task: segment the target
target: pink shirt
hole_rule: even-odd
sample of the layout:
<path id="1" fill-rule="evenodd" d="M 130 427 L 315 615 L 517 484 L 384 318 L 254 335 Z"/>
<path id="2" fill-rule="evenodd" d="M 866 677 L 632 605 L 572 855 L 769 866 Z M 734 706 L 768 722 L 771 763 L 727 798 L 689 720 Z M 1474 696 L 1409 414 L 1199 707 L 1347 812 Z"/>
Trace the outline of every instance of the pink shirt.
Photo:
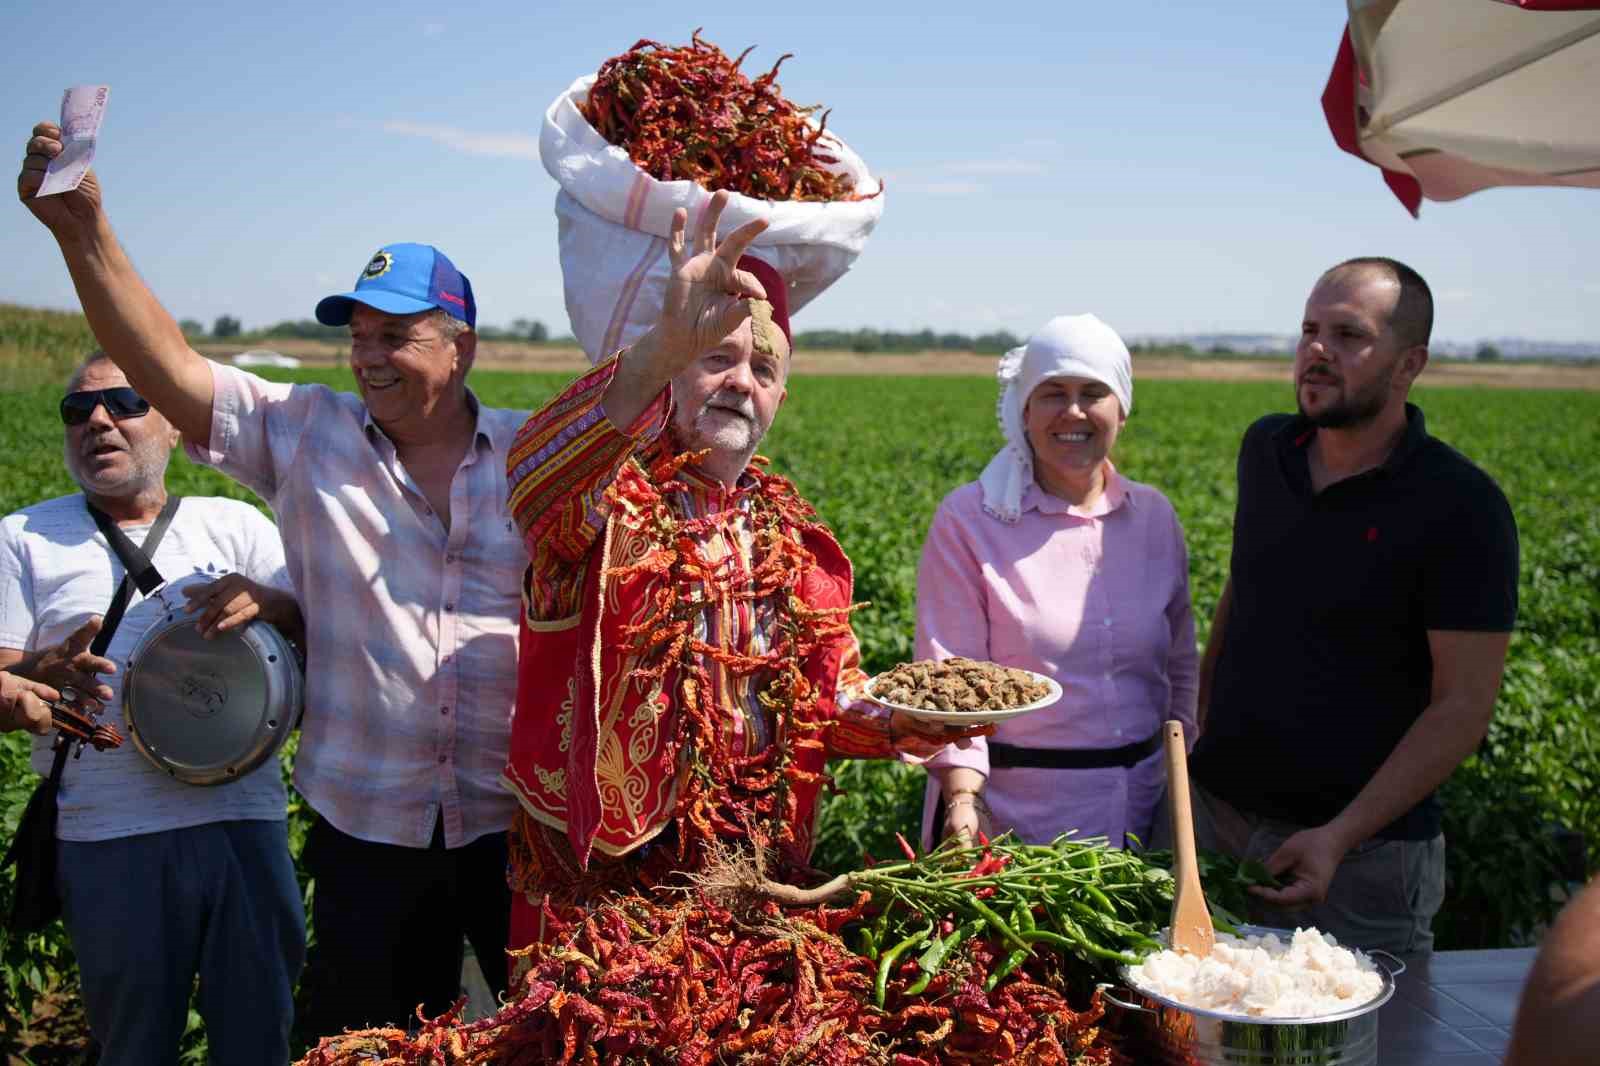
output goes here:
<path id="1" fill-rule="evenodd" d="M 1172 505 L 1159 491 L 1110 471 L 1107 493 L 1086 508 L 1076 508 L 1034 486 L 1024 494 L 1019 522 L 1008 525 L 983 511 L 978 483 L 963 485 L 941 501 L 925 543 L 918 574 L 916 655 L 919 659 L 964 656 L 1030 669 L 1058 680 L 1065 695 L 1055 706 L 997 724 L 995 739 L 1014 746 L 1041 748 L 1115 748 L 1150 738 L 1167 718 L 1181 719 L 1193 744 L 1198 668 L 1184 535 Z M 1160 750 L 1131 769 L 990 769 L 987 742 L 979 738 L 966 751 L 951 746 L 928 761 L 929 779 L 923 837 L 930 840 L 940 767 L 964 766 L 982 771 L 997 833 L 1011 827 L 1026 842 L 1043 842 L 1074 828 L 1080 837 L 1103 836 L 1119 847 L 1130 832 L 1146 840 L 1165 782 Z"/>
<path id="2" fill-rule="evenodd" d="M 450 528 L 436 515 L 358 396 L 317 385 L 288 385 L 213 363 L 214 401 L 209 446 L 188 445 L 189 457 L 216 467 L 265 498 L 276 515 L 289 573 L 306 622 L 306 705 L 293 782 L 316 811 L 341 831 L 367 841 L 427 848 L 439 819 L 449 848 L 508 828 L 516 801 L 501 785 L 515 700 L 517 631 L 525 553 L 504 501 L 506 451 L 526 413 L 476 405 L 476 434 L 450 484 Z"/>

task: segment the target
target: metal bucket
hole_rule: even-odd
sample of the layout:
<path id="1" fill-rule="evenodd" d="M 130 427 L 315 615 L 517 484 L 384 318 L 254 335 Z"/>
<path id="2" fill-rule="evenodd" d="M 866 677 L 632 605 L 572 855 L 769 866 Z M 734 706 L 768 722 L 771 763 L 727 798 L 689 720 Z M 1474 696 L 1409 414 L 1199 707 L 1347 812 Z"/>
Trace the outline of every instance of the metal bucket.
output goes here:
<path id="1" fill-rule="evenodd" d="M 1378 1010 L 1394 995 L 1396 977 L 1406 969 L 1402 961 L 1386 952 L 1373 950 L 1364 954 L 1383 957 L 1395 963 L 1392 970 L 1379 966 L 1382 991 L 1370 1001 L 1338 1013 L 1307 1018 L 1244 1017 L 1188 1006 L 1140 988 L 1127 981 L 1127 967 L 1122 972 L 1128 996 L 1125 1000 L 1114 986 L 1101 985 L 1104 1000 L 1123 1011 L 1116 1026 L 1137 1062 L 1163 1066 L 1376 1066 L 1378 1059 Z M 1255 926 L 1239 926 L 1241 934 L 1292 936 L 1292 931 Z"/>

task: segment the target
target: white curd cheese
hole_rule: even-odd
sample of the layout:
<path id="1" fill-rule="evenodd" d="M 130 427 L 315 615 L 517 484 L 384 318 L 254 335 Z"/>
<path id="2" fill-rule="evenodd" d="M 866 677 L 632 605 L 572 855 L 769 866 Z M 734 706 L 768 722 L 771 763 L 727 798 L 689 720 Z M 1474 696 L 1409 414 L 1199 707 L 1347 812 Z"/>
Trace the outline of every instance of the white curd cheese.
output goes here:
<path id="1" fill-rule="evenodd" d="M 1212 954 L 1205 958 L 1169 950 L 1158 952 L 1128 970 L 1129 980 L 1139 988 L 1190 1007 L 1248 1017 L 1307 1018 L 1336 1013 L 1365 1004 L 1380 994 L 1384 983 L 1375 965 L 1364 954 L 1339 946 L 1333 938 L 1314 929 L 1297 929 L 1287 942 L 1274 934 L 1250 935 L 1242 938 L 1218 932 Z"/>

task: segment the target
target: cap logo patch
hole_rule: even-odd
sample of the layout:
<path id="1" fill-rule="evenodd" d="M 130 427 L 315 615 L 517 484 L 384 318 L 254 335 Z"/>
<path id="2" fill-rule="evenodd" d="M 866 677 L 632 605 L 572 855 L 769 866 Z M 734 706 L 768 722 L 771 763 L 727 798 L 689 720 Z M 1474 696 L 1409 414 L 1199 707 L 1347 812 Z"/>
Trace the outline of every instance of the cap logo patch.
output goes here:
<path id="1" fill-rule="evenodd" d="M 393 266 L 393 257 L 390 252 L 380 250 L 372 258 L 362 272 L 360 280 L 371 280 L 386 274 Z"/>

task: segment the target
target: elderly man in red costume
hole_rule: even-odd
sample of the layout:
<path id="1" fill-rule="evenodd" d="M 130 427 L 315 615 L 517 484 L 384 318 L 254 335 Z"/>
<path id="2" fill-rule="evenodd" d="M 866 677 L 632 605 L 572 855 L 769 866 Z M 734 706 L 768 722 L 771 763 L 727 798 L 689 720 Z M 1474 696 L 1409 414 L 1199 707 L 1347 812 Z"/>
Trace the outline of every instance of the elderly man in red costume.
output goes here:
<path id="1" fill-rule="evenodd" d="M 587 905 L 605 891 L 641 890 L 704 863 L 717 841 L 760 843 L 778 868 L 804 865 L 810 851 L 816 803 L 828 757 L 930 754 L 952 738 L 858 698 L 865 678 L 848 618 L 853 575 L 842 549 L 790 483 L 751 460 L 785 395 L 790 343 L 784 282 L 767 263 L 742 253 L 766 225 L 752 221 L 718 242 L 715 232 L 727 195 L 716 196 L 688 239 L 685 212 L 676 215 L 669 246 L 673 267 L 659 321 L 640 341 L 582 376 L 527 421 L 507 458 L 511 505 L 529 550 L 517 707 L 506 778 L 523 808 L 512 831 L 513 947 L 547 938 L 545 897 L 555 909 Z"/>

